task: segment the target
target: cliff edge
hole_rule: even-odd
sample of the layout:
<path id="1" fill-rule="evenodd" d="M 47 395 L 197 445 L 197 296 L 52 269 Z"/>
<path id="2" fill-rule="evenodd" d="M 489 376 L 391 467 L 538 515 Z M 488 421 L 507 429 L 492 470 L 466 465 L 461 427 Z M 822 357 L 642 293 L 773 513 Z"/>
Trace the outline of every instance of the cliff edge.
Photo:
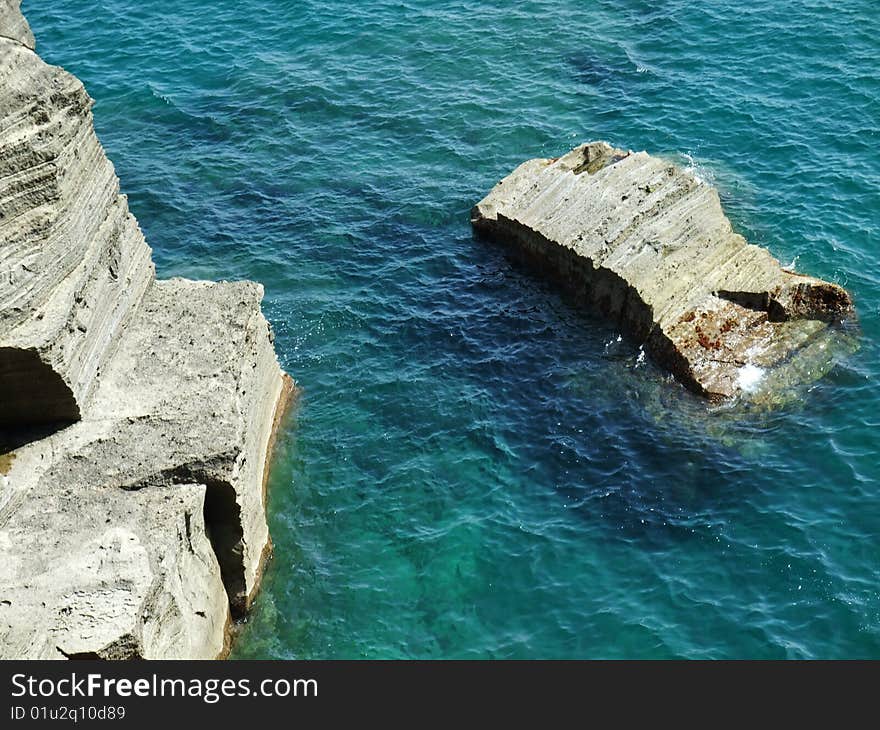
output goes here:
<path id="1" fill-rule="evenodd" d="M 470 214 L 473 228 L 506 245 L 540 269 L 548 273 L 641 342 L 650 354 L 690 389 L 714 401 L 754 392 L 765 385 L 816 378 L 831 366 L 830 352 L 835 326 L 854 313 L 850 295 L 841 286 L 784 269 L 766 249 L 750 244 L 734 231 L 723 212 L 717 192 L 690 171 L 643 152 L 623 151 L 600 141 L 581 145 L 560 158 L 527 160 L 494 187 Z"/>
<path id="2" fill-rule="evenodd" d="M 276 362 L 271 329 L 260 311 L 263 289 L 254 282 L 156 281 L 150 251 L 93 129 L 90 98 L 76 77 L 43 61 L 34 51 L 33 37 L 16 0 L 0 0 L 0 658 L 216 658 L 227 651 L 230 620 L 249 610 L 271 545 L 265 515 L 265 482 L 274 434 L 295 387 Z"/>

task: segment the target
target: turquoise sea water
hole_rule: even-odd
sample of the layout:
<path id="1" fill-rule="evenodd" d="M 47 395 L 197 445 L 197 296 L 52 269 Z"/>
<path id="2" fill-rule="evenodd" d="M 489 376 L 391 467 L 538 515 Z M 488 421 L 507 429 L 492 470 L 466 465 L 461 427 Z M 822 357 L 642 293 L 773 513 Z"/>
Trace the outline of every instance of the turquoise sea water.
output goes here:
<path id="1" fill-rule="evenodd" d="M 880 347 L 880 6 L 873 0 L 630 0 L 521 2 L 186 0 L 24 0 L 43 57 L 76 72 L 96 99 L 96 126 L 152 247 L 161 276 L 257 279 L 266 285 L 265 311 L 275 327 L 280 360 L 305 390 L 280 447 L 271 481 L 270 522 L 277 549 L 256 611 L 242 631 L 234 655 L 260 658 L 453 657 L 880 657 Z M 798 269 L 846 284 L 855 294 L 863 331 L 862 349 L 787 406 L 768 413 L 708 408 L 638 358 L 638 343 L 630 342 L 470 235 L 468 209 L 520 160 L 562 153 L 576 143 L 596 138 L 676 157 L 716 183 L 736 228 Z"/>

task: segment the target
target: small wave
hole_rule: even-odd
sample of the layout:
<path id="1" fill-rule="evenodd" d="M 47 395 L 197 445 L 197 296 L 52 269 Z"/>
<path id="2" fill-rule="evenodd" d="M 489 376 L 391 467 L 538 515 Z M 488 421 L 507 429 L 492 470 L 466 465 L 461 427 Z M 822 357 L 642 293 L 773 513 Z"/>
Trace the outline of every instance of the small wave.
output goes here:
<path id="1" fill-rule="evenodd" d="M 177 108 L 172 99 L 160 91 L 158 89 L 154 83 L 147 81 L 147 87 L 153 96 L 159 100 L 172 107 Z"/>
<path id="2" fill-rule="evenodd" d="M 686 164 L 685 169 L 700 185 L 704 184 L 715 185 L 715 176 L 711 169 L 695 157 L 689 151 L 682 154 Z"/>

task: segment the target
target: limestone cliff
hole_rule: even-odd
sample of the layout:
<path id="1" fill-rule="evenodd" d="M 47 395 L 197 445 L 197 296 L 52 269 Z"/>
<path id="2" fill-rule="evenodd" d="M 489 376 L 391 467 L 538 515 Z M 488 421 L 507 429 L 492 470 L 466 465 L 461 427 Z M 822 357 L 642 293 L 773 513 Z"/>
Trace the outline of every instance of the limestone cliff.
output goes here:
<path id="1" fill-rule="evenodd" d="M 809 348 L 824 352 L 829 326 L 853 313 L 851 296 L 840 286 L 783 269 L 767 250 L 747 243 L 733 228 L 723 212 L 717 192 L 691 172 L 647 153 L 618 150 L 603 142 L 585 143 L 558 159 L 536 159 L 525 162 L 504 179 L 473 209 L 471 218 L 474 228 L 507 246 L 556 278 L 643 343 L 651 354 L 693 390 L 715 401 L 754 389 L 757 380 L 782 367 L 813 378 L 796 364 Z M 824 355 L 813 369 L 831 364 Z"/>
<path id="2" fill-rule="evenodd" d="M 271 544 L 266 523 L 264 487 L 271 443 L 294 386 L 276 362 L 270 328 L 260 310 L 262 288 L 255 284 L 155 280 L 151 254 L 93 129 L 90 98 L 77 78 L 42 61 L 33 50 L 33 38 L 15 0 L 0 1 L 0 658 L 211 658 L 224 654 L 230 617 L 244 614 L 253 599 Z"/>

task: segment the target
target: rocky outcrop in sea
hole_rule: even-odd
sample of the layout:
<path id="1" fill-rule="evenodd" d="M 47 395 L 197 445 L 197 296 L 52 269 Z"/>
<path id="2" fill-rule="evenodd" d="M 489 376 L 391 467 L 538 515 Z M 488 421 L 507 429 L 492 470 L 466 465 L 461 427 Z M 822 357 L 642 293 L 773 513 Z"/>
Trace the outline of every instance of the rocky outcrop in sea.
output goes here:
<path id="1" fill-rule="evenodd" d="M 473 228 L 510 248 L 521 258 L 561 282 L 568 289 L 645 345 L 646 350 L 690 389 L 714 401 L 761 390 L 795 380 L 813 380 L 832 366 L 836 327 L 854 314 L 851 296 L 838 285 L 787 270 L 764 248 L 750 244 L 733 229 L 722 209 L 717 191 L 689 170 L 643 152 L 623 151 L 600 141 L 581 145 L 560 158 L 528 160 L 499 182 L 471 213 Z"/>
<path id="2" fill-rule="evenodd" d="M 249 282 L 156 281 L 150 251 L 94 131 L 91 99 L 77 78 L 45 62 L 34 52 L 34 40 L 16 0 L 0 0 L 0 658 L 216 658 L 227 651 L 230 621 L 250 609 L 271 545 L 265 517 L 265 483 L 274 436 L 295 388 L 276 360 L 271 329 L 261 312 L 262 286 Z"/>

